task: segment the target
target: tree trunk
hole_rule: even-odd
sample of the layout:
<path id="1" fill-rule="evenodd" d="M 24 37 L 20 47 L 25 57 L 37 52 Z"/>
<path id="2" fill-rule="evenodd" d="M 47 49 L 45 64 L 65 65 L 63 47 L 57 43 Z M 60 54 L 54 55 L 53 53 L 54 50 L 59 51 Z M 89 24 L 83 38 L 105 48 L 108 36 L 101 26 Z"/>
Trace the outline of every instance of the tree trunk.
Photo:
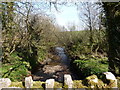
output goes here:
<path id="1" fill-rule="evenodd" d="M 120 12 L 120 10 L 116 8 L 119 6 L 120 6 L 119 2 L 117 3 L 118 2 L 114 3 L 106 2 L 107 3 L 103 3 L 103 5 L 106 15 L 106 21 L 107 29 L 108 37 L 109 49 L 108 53 L 109 65 L 109 71 L 110 71 L 115 74 L 118 75 L 116 74 L 120 74 L 120 27 L 119 23 L 120 25 L 120 20 L 117 18 L 120 17 L 120 15 L 120 14 L 118 15 L 116 15 L 116 12 L 120 13 Z"/>

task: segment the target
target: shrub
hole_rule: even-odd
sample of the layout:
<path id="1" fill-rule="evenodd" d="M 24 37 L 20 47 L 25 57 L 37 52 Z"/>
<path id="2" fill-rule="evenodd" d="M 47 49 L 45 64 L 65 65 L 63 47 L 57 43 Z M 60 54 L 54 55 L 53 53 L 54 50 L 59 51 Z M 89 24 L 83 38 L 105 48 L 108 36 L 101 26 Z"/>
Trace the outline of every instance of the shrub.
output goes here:
<path id="1" fill-rule="evenodd" d="M 84 76 L 86 77 L 87 76 L 94 74 L 100 76 L 101 73 L 104 72 L 108 71 L 108 67 L 107 58 L 101 58 L 91 57 L 87 57 L 85 58 L 84 56 L 83 60 L 81 57 L 81 60 L 76 60 L 73 62 L 76 66 L 78 70 L 79 68 L 80 73 Z"/>
<path id="2" fill-rule="evenodd" d="M 0 72 L 2 73 L 2 77 L 5 78 L 9 78 L 13 81 L 21 81 L 29 74 L 28 71 L 29 73 L 28 68 L 30 68 L 30 66 L 28 62 L 24 61 L 21 60 L 23 59 L 19 57 L 15 51 L 12 55 L 11 53 L 10 60 L 11 62 L 10 63 L 2 64 L 2 68 L 0 68 Z"/>

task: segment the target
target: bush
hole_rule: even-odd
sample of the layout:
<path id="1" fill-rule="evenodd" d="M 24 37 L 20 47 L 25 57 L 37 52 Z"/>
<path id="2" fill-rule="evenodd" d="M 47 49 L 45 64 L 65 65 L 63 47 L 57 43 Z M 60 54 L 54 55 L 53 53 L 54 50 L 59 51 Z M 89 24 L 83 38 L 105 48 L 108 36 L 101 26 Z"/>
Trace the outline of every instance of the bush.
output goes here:
<path id="1" fill-rule="evenodd" d="M 94 74 L 100 76 L 101 73 L 104 72 L 108 71 L 108 67 L 107 58 L 103 58 L 91 57 L 85 57 L 87 58 L 84 57 L 82 58 L 80 59 L 82 60 L 76 60 L 73 62 L 76 66 L 77 68 L 80 72 L 78 73 L 80 73 L 84 76 L 86 77 L 91 75 Z"/>
<path id="2" fill-rule="evenodd" d="M 28 62 L 24 61 L 21 60 L 23 59 L 19 57 L 15 51 L 12 55 L 11 53 L 10 60 L 11 62 L 10 63 L 2 64 L 2 68 L 0 68 L 0 72 L 2 73 L 2 78 L 9 78 L 13 81 L 22 81 L 29 73 L 28 74 L 29 71 L 27 70 L 31 68 Z"/>

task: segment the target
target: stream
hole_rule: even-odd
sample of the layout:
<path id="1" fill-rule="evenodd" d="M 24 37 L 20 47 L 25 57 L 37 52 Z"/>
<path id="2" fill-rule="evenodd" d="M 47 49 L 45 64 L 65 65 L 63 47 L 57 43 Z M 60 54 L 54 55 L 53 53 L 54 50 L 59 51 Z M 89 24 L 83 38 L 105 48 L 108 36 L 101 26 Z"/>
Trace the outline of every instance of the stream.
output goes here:
<path id="1" fill-rule="evenodd" d="M 62 64 L 67 65 L 65 66 L 70 66 L 70 61 L 68 57 L 65 52 L 64 48 L 58 47 L 56 47 L 55 50 L 56 54 L 60 57 L 61 63 Z"/>
<path id="2" fill-rule="evenodd" d="M 37 72 L 36 72 L 32 74 L 33 78 L 33 80 L 38 81 L 38 80 L 42 81 L 46 81 L 44 80 L 52 78 L 59 82 L 63 82 L 63 78 L 64 74 L 71 74 L 71 75 L 73 79 L 77 79 L 77 76 L 73 73 L 75 72 L 71 72 L 70 67 L 70 60 L 65 52 L 65 49 L 61 47 L 56 47 L 55 50 L 56 55 L 60 57 L 60 60 L 51 60 L 51 62 L 49 64 L 45 65 L 41 68 L 42 67 L 38 68 Z"/>

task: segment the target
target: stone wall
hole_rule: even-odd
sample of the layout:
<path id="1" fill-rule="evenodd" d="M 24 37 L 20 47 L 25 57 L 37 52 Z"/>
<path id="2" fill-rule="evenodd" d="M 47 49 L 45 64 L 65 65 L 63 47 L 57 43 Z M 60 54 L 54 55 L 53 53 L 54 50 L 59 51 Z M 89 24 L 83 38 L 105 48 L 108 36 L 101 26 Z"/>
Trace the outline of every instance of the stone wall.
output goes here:
<path id="1" fill-rule="evenodd" d="M 57 82 L 53 79 L 48 79 L 44 82 L 38 81 L 33 81 L 31 76 L 27 77 L 26 77 L 24 82 L 10 82 L 12 81 L 8 78 L 1 78 L 0 81 L 0 89 L 5 88 L 41 88 L 45 89 L 54 88 L 118 88 L 119 85 L 117 84 L 120 84 L 120 78 L 118 78 L 118 81 L 115 77 L 111 72 L 108 72 L 104 73 L 106 76 L 106 81 L 110 81 L 105 83 L 104 81 L 103 81 L 99 79 L 98 78 L 96 75 L 92 75 L 83 80 L 72 80 L 72 79 L 71 75 L 67 74 L 64 75 L 64 82 L 62 83 Z M 112 76 L 112 77 L 110 76 L 111 74 Z"/>

